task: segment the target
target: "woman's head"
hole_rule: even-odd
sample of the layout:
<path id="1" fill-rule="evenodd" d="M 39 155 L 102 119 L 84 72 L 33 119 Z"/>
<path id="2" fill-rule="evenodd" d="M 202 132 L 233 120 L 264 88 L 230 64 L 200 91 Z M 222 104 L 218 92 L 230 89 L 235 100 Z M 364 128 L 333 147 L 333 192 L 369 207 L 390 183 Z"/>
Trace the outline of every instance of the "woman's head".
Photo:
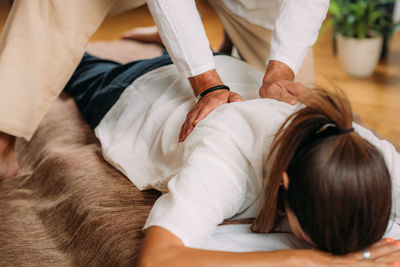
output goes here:
<path id="1" fill-rule="evenodd" d="M 264 203 L 259 215 L 253 225 L 253 230 L 261 232 L 268 232 L 275 226 L 279 219 L 277 207 L 279 186 L 283 175 L 287 172 L 288 180 L 288 185 L 283 198 L 286 206 L 296 217 L 302 230 L 318 248 L 336 254 L 343 254 L 360 250 L 372 244 L 380 239 L 384 233 L 389 219 L 391 207 L 391 185 L 390 176 L 383 158 L 377 149 L 351 129 L 352 125 L 352 112 L 349 102 L 343 94 L 330 92 L 323 90 L 313 90 L 304 99 L 305 107 L 288 118 L 276 135 L 269 158 Z"/>

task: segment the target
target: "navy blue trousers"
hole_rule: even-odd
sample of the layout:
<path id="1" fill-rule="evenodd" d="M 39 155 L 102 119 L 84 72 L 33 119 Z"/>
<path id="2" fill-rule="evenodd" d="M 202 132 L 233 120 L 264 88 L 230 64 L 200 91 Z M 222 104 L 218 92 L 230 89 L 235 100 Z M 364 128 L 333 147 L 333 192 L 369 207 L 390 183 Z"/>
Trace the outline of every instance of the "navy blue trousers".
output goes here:
<path id="1" fill-rule="evenodd" d="M 101 120 L 116 102 L 125 89 L 137 78 L 150 71 L 172 63 L 168 53 L 152 59 L 142 60 L 132 62 L 125 64 L 99 58 L 86 53 L 69 81 L 64 89 L 67 94 L 74 98 L 78 107 L 89 125 L 93 129 L 98 125 Z"/>

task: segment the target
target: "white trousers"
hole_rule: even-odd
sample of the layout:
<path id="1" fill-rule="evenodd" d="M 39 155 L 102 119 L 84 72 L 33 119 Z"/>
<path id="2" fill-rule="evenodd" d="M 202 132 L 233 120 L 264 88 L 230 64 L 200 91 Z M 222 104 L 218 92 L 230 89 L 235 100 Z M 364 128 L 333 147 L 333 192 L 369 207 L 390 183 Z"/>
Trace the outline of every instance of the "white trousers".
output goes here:
<path id="1" fill-rule="evenodd" d="M 82 58 L 87 44 L 91 36 L 98 28 L 106 16 L 116 14 L 143 5 L 146 0 L 41 0 L 37 1 L 29 0 L 15 0 L 0 38 L 0 131 L 29 140 L 32 136 L 40 122 L 55 99 L 60 93 Z"/>

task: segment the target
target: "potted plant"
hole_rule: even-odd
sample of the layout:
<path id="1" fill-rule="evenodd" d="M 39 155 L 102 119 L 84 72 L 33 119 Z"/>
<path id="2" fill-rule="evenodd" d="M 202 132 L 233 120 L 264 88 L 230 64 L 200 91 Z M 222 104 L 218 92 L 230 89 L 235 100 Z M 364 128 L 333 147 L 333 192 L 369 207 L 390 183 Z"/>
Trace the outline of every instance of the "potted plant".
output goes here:
<path id="1" fill-rule="evenodd" d="M 327 21 L 327 25 L 333 25 L 333 29 L 337 48 L 337 54 L 341 65 L 347 74 L 357 77 L 366 77 L 372 74 L 379 59 L 382 51 L 382 45 L 385 34 L 386 39 L 390 40 L 391 36 L 400 28 L 400 23 L 396 24 L 392 22 L 391 13 L 390 14 L 384 6 L 388 4 L 393 4 L 396 0 L 331 0 L 329 8 L 329 13 L 332 17 Z"/>

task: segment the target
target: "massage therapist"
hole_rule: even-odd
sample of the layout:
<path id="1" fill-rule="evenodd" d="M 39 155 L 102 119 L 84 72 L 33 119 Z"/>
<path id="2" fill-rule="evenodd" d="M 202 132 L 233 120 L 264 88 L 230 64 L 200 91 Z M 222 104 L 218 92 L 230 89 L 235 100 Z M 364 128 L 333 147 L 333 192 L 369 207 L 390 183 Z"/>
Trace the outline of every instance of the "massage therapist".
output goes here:
<path id="1" fill-rule="evenodd" d="M 39 1 L 15 0 L 0 39 L 0 179 L 12 177 L 19 171 L 14 146 L 16 136 L 29 140 L 54 100 L 60 93 L 80 61 L 89 40 L 106 16 L 116 14 L 143 5 L 146 0 L 43 0 Z M 215 0 L 210 2 L 220 15 L 226 31 L 242 57 L 251 63 L 251 56 L 247 56 L 247 52 L 254 51 L 253 58 L 255 63 L 263 59 L 262 53 L 266 58 L 266 72 L 259 91 L 260 97 L 269 97 L 295 104 L 298 84 L 294 83 L 294 78 L 309 50 L 316 40 L 319 29 L 327 11 L 329 0 L 300 1 L 296 0 Z M 147 0 L 148 4 L 166 47 L 181 74 L 189 79 L 195 95 L 199 97 L 199 101 L 189 112 L 180 132 L 179 140 L 184 141 L 196 124 L 217 107 L 225 103 L 241 101 L 241 97 L 225 86 L 215 69 L 211 51 L 194 0 Z M 253 48 L 256 39 L 270 40 L 270 47 Z M 265 29 L 270 30 L 270 34 L 263 34 Z"/>

